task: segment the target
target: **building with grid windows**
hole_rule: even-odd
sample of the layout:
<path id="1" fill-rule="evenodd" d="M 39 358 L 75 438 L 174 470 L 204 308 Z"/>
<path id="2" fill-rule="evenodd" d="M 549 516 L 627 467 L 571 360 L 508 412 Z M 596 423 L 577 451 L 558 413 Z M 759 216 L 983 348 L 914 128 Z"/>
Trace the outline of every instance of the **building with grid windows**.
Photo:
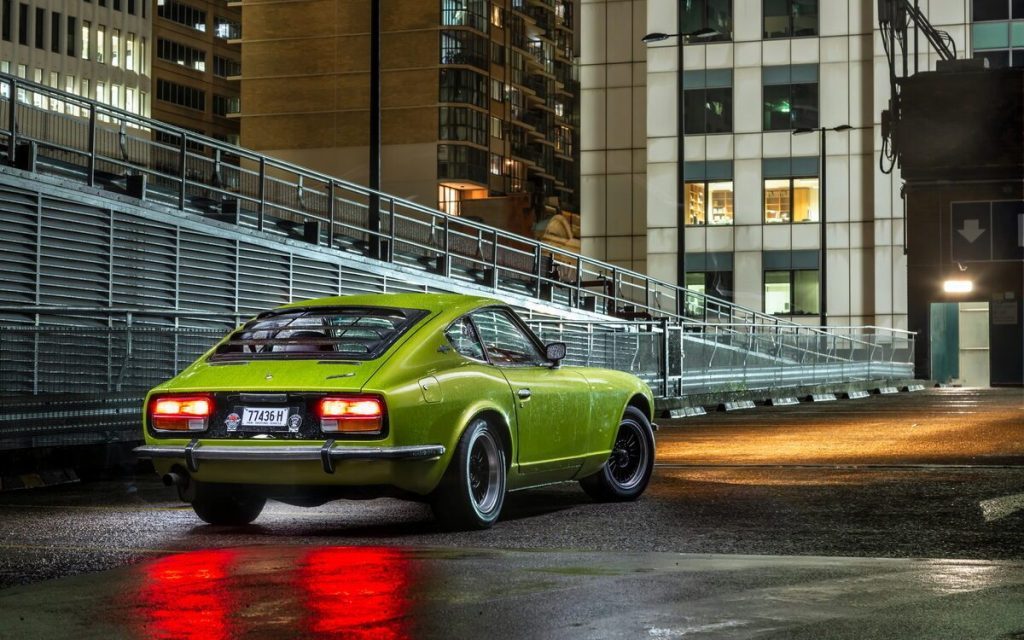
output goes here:
<path id="1" fill-rule="evenodd" d="M 237 144 L 239 140 L 239 124 L 235 117 L 240 109 L 240 91 L 238 78 L 241 74 L 241 52 L 238 40 L 241 36 L 241 11 L 224 0 L 155 0 L 153 9 L 152 36 L 153 47 L 152 64 L 153 90 L 152 117 L 215 138 Z"/>
<path id="2" fill-rule="evenodd" d="M 881 155 L 881 115 L 890 97 L 888 70 L 878 24 L 877 3 L 857 0 L 600 0 L 582 3 L 581 205 L 584 253 L 800 322 L 907 327 L 905 224 L 899 169 Z M 919 5 L 932 24 L 951 35 L 961 57 L 984 57 L 991 66 L 1024 65 L 1024 2 L 1018 0 L 928 0 Z M 936 57 L 921 37 L 920 69 L 935 69 Z M 652 32 L 685 33 L 645 44 L 642 37 Z M 824 253 L 828 281 L 820 286 Z M 821 309 L 821 291 L 827 293 L 827 309 Z"/>
<path id="3" fill-rule="evenodd" d="M 26 2 L 3 0 L 0 4 L 0 71 L 142 115 L 148 115 L 152 90 L 148 55 L 152 18 L 147 0 L 97 0 L 89 2 L 65 2 L 57 0 L 33 0 Z M 46 104 L 41 95 L 25 92 L 18 97 L 24 101 L 33 101 L 38 108 L 64 111 L 66 105 L 60 103 Z"/>
<path id="4" fill-rule="evenodd" d="M 388 0 L 382 4 L 381 74 L 382 189 L 455 214 L 474 217 L 513 231 L 529 235 L 553 217 L 578 222 L 578 147 L 577 143 L 578 81 L 575 75 L 574 18 L 572 0 Z M 370 0 L 338 0 L 327 4 L 302 1 L 285 4 L 256 3 L 243 5 L 242 144 L 363 185 L 368 183 Z M 329 5 L 331 19 L 309 20 L 309 16 Z M 571 221 L 561 229 L 571 236 Z"/>

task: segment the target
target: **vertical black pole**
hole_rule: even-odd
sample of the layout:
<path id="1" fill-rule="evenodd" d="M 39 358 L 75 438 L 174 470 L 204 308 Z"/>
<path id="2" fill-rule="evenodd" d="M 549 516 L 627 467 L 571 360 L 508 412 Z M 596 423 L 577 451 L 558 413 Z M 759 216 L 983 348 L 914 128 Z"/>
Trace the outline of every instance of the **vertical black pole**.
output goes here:
<path id="1" fill-rule="evenodd" d="M 821 154 L 820 217 L 820 251 L 819 282 L 820 326 L 827 326 L 827 294 L 828 290 L 827 275 L 827 217 L 826 213 L 827 191 L 827 177 L 826 128 L 820 127 L 821 140 L 820 149 Z"/>
<path id="2" fill-rule="evenodd" d="M 368 221 L 370 253 L 370 257 L 377 258 L 381 257 L 380 216 L 380 201 L 379 196 L 381 172 L 381 65 L 380 50 L 381 28 L 380 0 L 371 0 L 370 79 L 369 173 L 369 186 L 372 192 L 369 199 Z"/>
<path id="3" fill-rule="evenodd" d="M 678 2 L 677 7 L 677 108 L 676 112 L 677 128 L 677 283 L 677 315 L 684 315 L 686 310 L 686 218 L 685 178 L 684 163 L 685 108 L 683 78 L 684 47 L 686 43 L 686 35 L 684 35 L 684 4 Z"/>

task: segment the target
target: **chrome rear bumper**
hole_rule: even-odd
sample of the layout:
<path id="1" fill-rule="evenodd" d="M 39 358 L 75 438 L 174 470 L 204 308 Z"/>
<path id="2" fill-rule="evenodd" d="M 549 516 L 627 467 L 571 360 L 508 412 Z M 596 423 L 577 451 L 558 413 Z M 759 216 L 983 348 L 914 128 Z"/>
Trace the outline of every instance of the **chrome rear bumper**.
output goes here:
<path id="1" fill-rule="evenodd" d="M 260 446 L 243 445 L 233 446 L 201 444 L 197 439 L 186 445 L 145 445 L 133 449 L 138 457 L 149 459 L 166 458 L 183 459 L 190 472 L 197 472 L 200 460 L 228 461 L 320 461 L 326 473 L 334 473 L 334 461 L 353 460 L 422 460 L 438 458 L 445 453 L 444 445 L 422 445 L 387 447 L 365 447 L 337 446 L 334 440 L 328 440 L 321 446 L 298 445 Z"/>

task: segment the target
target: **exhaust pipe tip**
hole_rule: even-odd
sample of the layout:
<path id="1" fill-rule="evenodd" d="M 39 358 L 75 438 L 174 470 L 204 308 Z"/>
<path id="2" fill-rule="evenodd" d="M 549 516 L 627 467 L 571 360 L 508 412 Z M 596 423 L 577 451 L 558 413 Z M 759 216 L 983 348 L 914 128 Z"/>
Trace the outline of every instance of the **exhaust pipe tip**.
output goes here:
<path id="1" fill-rule="evenodd" d="M 187 485 L 188 481 L 187 477 L 172 471 L 162 476 L 162 482 L 167 487 L 177 487 L 181 488 Z"/>

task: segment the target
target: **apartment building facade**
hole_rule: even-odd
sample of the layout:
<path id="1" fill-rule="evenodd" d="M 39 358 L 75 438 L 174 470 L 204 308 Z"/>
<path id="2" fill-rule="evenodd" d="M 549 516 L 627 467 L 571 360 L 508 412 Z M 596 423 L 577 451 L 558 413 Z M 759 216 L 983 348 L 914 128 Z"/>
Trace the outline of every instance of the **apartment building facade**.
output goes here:
<path id="1" fill-rule="evenodd" d="M 907 327 L 905 233 L 900 171 L 881 158 L 881 115 L 890 97 L 888 67 L 878 25 L 877 3 L 857 0 L 601 0 L 582 3 L 581 195 L 584 253 L 799 322 Z M 994 66 L 1024 63 L 1024 4 L 1013 0 L 922 0 L 919 7 L 933 25 L 950 34 L 962 57 L 984 57 Z M 934 69 L 937 57 L 921 37 L 920 69 Z M 690 34 L 658 41 L 643 43 L 644 36 L 653 32 Z M 827 282 L 821 284 L 822 260 L 827 260 Z M 826 291 L 827 309 L 821 307 L 821 291 Z"/>
<path id="2" fill-rule="evenodd" d="M 575 24 L 572 0 L 386 0 L 381 7 L 381 69 L 382 189 L 455 214 L 471 216 L 528 234 L 530 219 L 546 208 L 578 212 L 578 81 L 574 74 Z M 244 3 L 241 135 L 243 145 L 355 182 L 368 184 L 370 40 L 370 0 L 337 0 L 327 3 L 302 0 L 290 3 Z M 324 19 L 308 20 L 315 10 Z"/>

